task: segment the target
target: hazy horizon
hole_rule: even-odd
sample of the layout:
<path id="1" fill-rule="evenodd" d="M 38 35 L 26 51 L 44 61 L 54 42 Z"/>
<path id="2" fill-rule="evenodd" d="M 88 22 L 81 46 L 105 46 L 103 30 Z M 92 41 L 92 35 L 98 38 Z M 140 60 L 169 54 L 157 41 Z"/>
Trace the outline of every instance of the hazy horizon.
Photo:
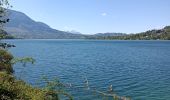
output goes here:
<path id="1" fill-rule="evenodd" d="M 60 0 L 46 1 L 42 1 L 38 0 L 34 1 L 32 0 L 26 1 L 16 0 L 14 1 L 10 0 L 12 6 L 13 4 L 13 6 L 12 10 L 16 10 L 24 13 L 33 19 L 33 20 L 43 22 L 47 24 L 51 27 L 58 30 L 67 31 L 71 31 L 73 30 L 79 32 L 83 34 L 87 34 L 104 33 L 108 32 L 125 33 L 137 33 L 142 32 L 153 29 L 159 29 L 170 24 L 170 15 L 168 12 L 170 9 L 170 1 L 168 0 L 139 0 L 141 1 L 131 0 L 126 1 L 120 0 L 112 0 L 108 1 L 102 0 L 88 0 L 84 1 L 74 0 L 69 0 L 71 1 L 66 0 L 58 1 Z"/>

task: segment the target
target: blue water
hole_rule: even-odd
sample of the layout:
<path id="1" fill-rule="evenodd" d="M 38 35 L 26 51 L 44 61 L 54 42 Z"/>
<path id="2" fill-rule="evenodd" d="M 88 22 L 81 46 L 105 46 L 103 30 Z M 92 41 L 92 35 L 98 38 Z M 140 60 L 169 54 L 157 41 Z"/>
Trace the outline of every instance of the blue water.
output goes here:
<path id="1" fill-rule="evenodd" d="M 134 100 L 170 100 L 170 41 L 120 41 L 98 40 L 7 40 L 7 42 L 11 43 L 16 45 L 16 47 L 9 50 L 17 57 L 32 57 L 36 59 L 36 63 L 33 65 L 27 65 L 24 69 L 24 73 L 20 73 L 23 68 L 21 65 L 15 65 L 15 75 L 26 81 L 32 85 L 37 86 L 43 86 L 44 82 L 38 82 L 44 75 L 50 79 L 57 77 L 64 83 L 71 83 L 77 86 L 83 86 L 85 78 L 88 78 L 90 88 L 96 89 L 102 91 L 106 91 L 110 85 L 113 85 L 113 88 L 116 93 L 121 96 L 130 96 Z M 73 95 L 75 100 L 101 100 L 101 96 L 100 96 L 89 91 L 91 90 L 81 89 L 70 89 L 68 92 Z"/>

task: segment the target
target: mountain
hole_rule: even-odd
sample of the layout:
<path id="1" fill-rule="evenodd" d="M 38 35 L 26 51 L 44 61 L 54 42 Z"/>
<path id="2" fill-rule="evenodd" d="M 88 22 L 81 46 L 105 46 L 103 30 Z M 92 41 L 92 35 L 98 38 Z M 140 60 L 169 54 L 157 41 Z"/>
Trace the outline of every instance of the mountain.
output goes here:
<path id="1" fill-rule="evenodd" d="M 122 33 L 96 33 L 95 36 L 123 36 L 128 34 Z"/>
<path id="2" fill-rule="evenodd" d="M 104 36 L 100 36 L 102 35 L 96 37 L 95 39 L 109 39 L 124 40 L 170 40 L 170 26 L 167 26 L 162 29 L 155 29 L 144 32 L 133 34 L 128 34 L 122 35 L 124 34 L 117 36 L 119 35 L 115 36 L 117 35 L 114 36 L 108 35 L 106 36 L 105 34 L 101 34 Z"/>
<path id="3" fill-rule="evenodd" d="M 73 34 L 81 34 L 81 33 L 74 30 L 70 30 L 72 31 L 65 31 Z"/>
<path id="4" fill-rule="evenodd" d="M 86 37 L 84 38 L 89 39 L 107 39 L 109 37 L 122 36 L 126 36 L 128 34 L 124 33 L 97 33 L 93 35 L 86 35 Z"/>
<path id="5" fill-rule="evenodd" d="M 121 36 L 126 36 L 128 34 L 124 33 L 97 33 L 93 35 L 86 35 L 86 39 L 107 39 L 108 37 Z"/>
<path id="6" fill-rule="evenodd" d="M 99 33 L 92 35 L 84 35 L 78 32 L 74 31 L 67 32 L 58 30 L 52 28 L 46 24 L 41 22 L 38 22 L 33 20 L 25 14 L 24 13 L 12 10 L 9 10 L 8 9 L 10 22 L 6 24 L 5 23 L 4 30 L 9 34 L 8 37 L 8 38 L 12 38 L 10 35 L 11 35 L 17 38 L 26 38 L 31 39 L 29 38 L 40 39 L 108 39 L 127 40 L 155 40 L 159 39 L 164 40 L 170 40 L 170 26 L 167 26 L 162 29 L 157 29 L 151 30 L 144 32 L 134 34 L 116 33 Z M 6 33 L 0 31 L 0 34 L 3 33 L 7 34 Z"/>
<path id="7" fill-rule="evenodd" d="M 8 10 L 10 22 L 8 23 L 4 26 L 4 30 L 9 34 L 16 37 L 17 38 L 27 38 L 44 39 L 68 39 L 70 38 L 75 39 L 80 38 L 84 38 L 84 35 L 80 34 L 76 34 L 68 32 L 57 30 L 52 28 L 46 24 L 41 22 L 38 22 L 33 20 L 25 14 L 24 13 L 12 10 Z"/>

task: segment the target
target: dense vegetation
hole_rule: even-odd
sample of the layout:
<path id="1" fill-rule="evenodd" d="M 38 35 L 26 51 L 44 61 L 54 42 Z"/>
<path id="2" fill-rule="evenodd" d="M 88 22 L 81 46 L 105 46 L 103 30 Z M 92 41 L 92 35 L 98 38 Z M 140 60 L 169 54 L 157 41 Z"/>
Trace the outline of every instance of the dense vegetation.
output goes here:
<path id="1" fill-rule="evenodd" d="M 90 39 L 103 39 L 118 40 L 170 40 L 170 26 L 167 26 L 162 29 L 156 30 L 150 30 L 145 32 L 134 34 L 128 34 L 122 35 L 116 36 L 118 35 L 114 36 L 99 36 L 87 37 Z"/>
<path id="2" fill-rule="evenodd" d="M 15 100 L 13 99 L 22 100 L 45 100 L 45 99 L 47 92 L 37 88 L 34 88 L 28 85 L 24 82 L 19 80 L 16 80 L 14 76 L 12 74 L 8 74 L 9 69 L 8 69 L 10 65 L 5 65 L 7 66 L 2 66 L 6 68 L 6 72 L 4 68 L 0 72 L 0 96 L 1 100 Z M 13 67 L 9 68 L 12 69 L 12 68 Z"/>

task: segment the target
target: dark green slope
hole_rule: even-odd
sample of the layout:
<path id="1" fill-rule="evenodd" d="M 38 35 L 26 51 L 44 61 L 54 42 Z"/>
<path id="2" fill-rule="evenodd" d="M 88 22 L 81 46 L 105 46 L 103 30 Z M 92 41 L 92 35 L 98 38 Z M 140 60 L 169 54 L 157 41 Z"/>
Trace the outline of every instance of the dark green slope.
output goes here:
<path id="1" fill-rule="evenodd" d="M 133 34 L 125 34 L 117 36 L 116 35 L 114 36 L 108 36 L 104 35 L 106 36 L 101 36 L 93 37 L 93 39 L 104 39 L 119 40 L 170 40 L 170 26 L 167 26 L 162 29 L 157 29 L 151 30 L 144 32 Z"/>

